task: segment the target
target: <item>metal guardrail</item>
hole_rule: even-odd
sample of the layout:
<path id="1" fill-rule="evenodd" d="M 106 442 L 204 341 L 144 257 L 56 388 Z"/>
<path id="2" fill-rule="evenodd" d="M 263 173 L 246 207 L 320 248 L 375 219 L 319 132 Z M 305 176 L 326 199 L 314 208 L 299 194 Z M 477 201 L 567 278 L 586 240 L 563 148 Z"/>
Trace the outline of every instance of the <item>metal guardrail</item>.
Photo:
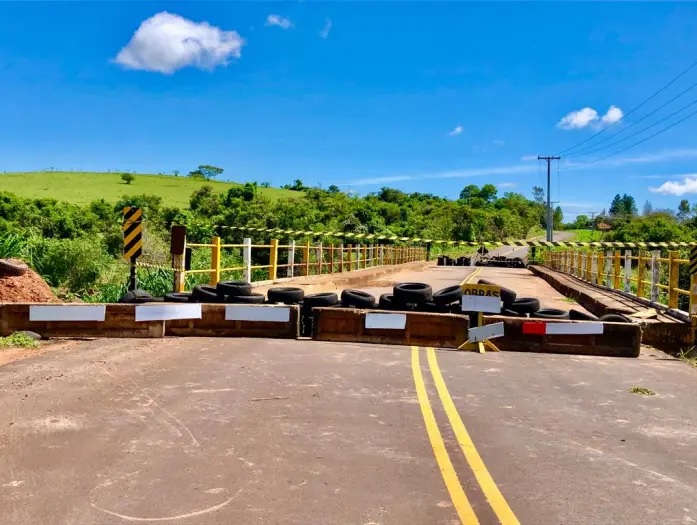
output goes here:
<path id="1" fill-rule="evenodd" d="M 668 251 L 668 257 L 661 257 L 660 249 L 649 252 L 641 250 L 635 255 L 631 250 L 599 252 L 567 250 L 546 252 L 543 257 L 543 264 L 548 267 L 568 274 L 595 285 L 605 286 L 669 308 L 691 313 L 697 305 L 697 294 L 693 293 L 697 283 L 695 277 L 689 274 L 689 259 L 680 258 L 677 251 Z"/>
<path id="2" fill-rule="evenodd" d="M 401 264 L 426 260 L 427 256 L 427 248 L 419 246 L 396 246 L 377 244 L 312 244 L 308 242 L 300 244 L 292 240 L 287 244 L 280 244 L 278 239 L 272 239 L 269 244 L 252 244 L 251 238 L 245 238 L 242 244 L 224 244 L 219 237 L 213 237 L 210 243 L 188 243 L 185 247 L 198 250 L 210 250 L 210 268 L 185 269 L 185 258 L 178 258 L 174 266 L 175 291 L 183 291 L 185 287 L 185 276 L 192 274 L 210 274 L 210 284 L 214 286 L 222 280 L 224 274 L 232 272 L 240 272 L 244 281 L 253 282 L 253 270 L 266 270 L 267 280 L 276 280 L 279 276 L 279 269 L 283 271 L 285 277 L 305 276 L 341 273 L 379 266 Z M 242 261 L 242 265 L 229 267 L 222 266 L 223 250 L 238 250 L 242 255 L 236 259 Z M 266 259 L 267 263 L 254 265 L 253 260 Z"/>

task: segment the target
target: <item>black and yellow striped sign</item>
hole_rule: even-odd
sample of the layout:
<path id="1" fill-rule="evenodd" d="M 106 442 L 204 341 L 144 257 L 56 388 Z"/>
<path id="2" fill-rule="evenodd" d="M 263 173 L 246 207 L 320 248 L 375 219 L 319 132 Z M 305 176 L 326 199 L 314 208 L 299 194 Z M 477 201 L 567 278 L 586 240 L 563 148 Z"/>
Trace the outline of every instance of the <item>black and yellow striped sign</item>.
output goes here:
<path id="1" fill-rule="evenodd" d="M 442 240 L 414 237 L 408 237 L 333 231 L 289 230 L 278 228 L 268 228 L 225 226 L 220 226 L 221 229 L 241 230 L 253 232 L 266 233 L 275 235 L 343 238 L 348 240 L 385 241 L 394 241 L 438 244 L 454 246 L 477 246 L 500 247 L 510 246 L 549 247 L 566 247 L 619 248 L 678 248 L 697 247 L 697 243 L 693 242 L 584 242 L 562 241 L 515 240 L 505 241 L 460 241 Z"/>
<path id="2" fill-rule="evenodd" d="M 142 209 L 135 207 L 125 207 L 123 210 L 123 227 L 124 248 L 123 252 L 124 258 L 130 260 L 139 257 L 142 253 Z"/>
<path id="3" fill-rule="evenodd" d="M 689 265 L 689 269 L 690 275 L 696 274 L 697 272 L 697 247 L 692 247 L 690 253 Z"/>

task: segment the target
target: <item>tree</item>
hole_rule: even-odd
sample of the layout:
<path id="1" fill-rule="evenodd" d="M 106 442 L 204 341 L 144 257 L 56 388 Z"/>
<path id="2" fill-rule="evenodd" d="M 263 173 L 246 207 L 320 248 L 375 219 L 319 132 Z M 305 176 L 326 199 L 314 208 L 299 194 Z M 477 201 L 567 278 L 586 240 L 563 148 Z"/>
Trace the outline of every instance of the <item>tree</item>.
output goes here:
<path id="1" fill-rule="evenodd" d="M 533 189 L 533 200 L 537 203 L 543 205 L 545 204 L 545 193 L 543 188 L 538 186 L 534 186 Z"/>
<path id="2" fill-rule="evenodd" d="M 269 188 L 271 187 L 270 182 L 266 181 L 259 183 L 259 185 L 260 187 L 265 188 Z"/>
<path id="3" fill-rule="evenodd" d="M 286 189 L 294 191 L 304 191 L 308 189 L 303 183 L 300 179 L 295 179 L 292 185 L 287 184 L 281 187 L 284 189 Z"/>
<path id="4" fill-rule="evenodd" d="M 225 169 L 209 165 L 199 165 L 197 169 L 189 172 L 188 176 L 192 178 L 199 179 L 210 180 L 216 178 L 224 172 Z"/>
<path id="5" fill-rule="evenodd" d="M 563 223 L 563 214 L 562 210 L 560 206 L 557 206 L 554 211 L 553 216 L 553 228 L 556 229 L 560 229 Z"/>
<path id="6" fill-rule="evenodd" d="M 623 210 L 622 202 L 622 198 L 620 194 L 616 194 L 611 203 L 609 210 L 609 214 L 614 217 L 614 216 L 618 216 L 622 214 L 622 208 Z"/>
<path id="7" fill-rule="evenodd" d="M 125 184 L 129 185 L 135 180 L 135 176 L 129 173 L 122 173 L 121 176 L 121 180 L 126 183 Z"/>
<path id="8" fill-rule="evenodd" d="M 584 214 L 579 214 L 572 225 L 573 230 L 574 229 L 586 229 L 589 227 L 590 223 L 591 222 L 589 217 L 588 216 Z"/>
<path id="9" fill-rule="evenodd" d="M 689 203 L 687 199 L 682 199 L 679 204 L 678 209 L 677 217 L 680 222 L 684 222 L 690 218 L 691 213 L 691 209 Z"/>
<path id="10" fill-rule="evenodd" d="M 478 185 L 470 184 L 465 187 L 460 193 L 459 198 L 466 201 L 470 199 L 475 198 L 480 196 L 480 191 Z"/>
<path id="11" fill-rule="evenodd" d="M 338 186 L 334 185 L 330 185 L 327 189 L 328 192 L 331 193 L 340 193 L 340 189 Z"/>
<path id="12" fill-rule="evenodd" d="M 643 206 L 642 215 L 645 216 L 651 215 L 653 211 L 653 208 L 651 202 L 647 200 L 644 204 Z"/>
<path id="13" fill-rule="evenodd" d="M 497 195 L 497 189 L 495 185 L 491 184 L 485 184 L 479 192 L 479 197 L 483 199 L 487 202 L 490 202 L 496 199 Z"/>
<path id="14" fill-rule="evenodd" d="M 633 196 L 626 194 L 622 195 L 622 212 L 625 217 L 632 217 L 637 216 L 638 212 L 635 200 Z"/>

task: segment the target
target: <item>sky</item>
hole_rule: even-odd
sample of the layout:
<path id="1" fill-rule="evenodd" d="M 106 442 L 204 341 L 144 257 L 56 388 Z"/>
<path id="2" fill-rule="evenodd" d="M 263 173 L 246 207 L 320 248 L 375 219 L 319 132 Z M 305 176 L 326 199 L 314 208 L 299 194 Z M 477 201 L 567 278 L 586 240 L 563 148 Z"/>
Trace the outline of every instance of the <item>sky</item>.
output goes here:
<path id="1" fill-rule="evenodd" d="M 332 185 L 364 194 L 386 186 L 456 198 L 465 185 L 494 183 L 501 193 L 512 190 L 530 196 L 534 185 L 545 185 L 546 165 L 536 155 L 563 155 L 552 163 L 552 200 L 561 204 L 566 218 L 607 209 L 614 194 L 632 193 L 640 209 L 648 199 L 654 208 L 676 208 L 681 198 L 697 204 L 697 115 L 697 70 L 696 66 L 644 105 L 632 110 L 697 61 L 697 3 L 599 3 L 321 2 L 309 0 L 297 2 L 0 2 L 0 171 L 29 171 L 50 168 L 81 171 L 188 172 L 203 163 L 225 168 L 223 179 L 284 184 L 299 178 L 309 185 Z M 659 107 L 684 91 L 674 102 Z"/>

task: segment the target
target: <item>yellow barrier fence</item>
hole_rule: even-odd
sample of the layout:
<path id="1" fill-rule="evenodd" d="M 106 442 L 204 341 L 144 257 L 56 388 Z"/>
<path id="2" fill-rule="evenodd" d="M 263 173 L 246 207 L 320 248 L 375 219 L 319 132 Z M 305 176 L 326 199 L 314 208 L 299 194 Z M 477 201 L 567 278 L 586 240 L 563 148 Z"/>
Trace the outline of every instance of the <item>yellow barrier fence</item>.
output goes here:
<path id="1" fill-rule="evenodd" d="M 544 254 L 544 265 L 551 268 L 574 276 L 592 284 L 603 286 L 631 294 L 643 299 L 675 309 L 692 312 L 691 305 L 697 305 L 697 294 L 692 293 L 694 283 L 689 273 L 689 259 L 681 258 L 678 251 L 668 251 L 666 257 L 662 257 L 660 250 L 647 251 L 643 250 L 633 251 L 628 249 L 623 252 L 619 250 L 609 250 L 605 252 L 599 252 L 575 250 L 549 251 Z"/>
<path id="2" fill-rule="evenodd" d="M 209 274 L 209 284 L 214 286 L 223 279 L 224 274 L 236 273 L 238 277 L 248 282 L 264 280 L 275 280 L 282 277 L 306 276 L 349 272 L 378 266 L 402 264 L 426 260 L 427 248 L 420 246 L 397 246 L 378 244 L 350 244 L 296 243 L 293 239 L 287 244 L 280 244 L 278 239 L 272 239 L 269 244 L 252 244 L 251 238 L 245 238 L 242 244 L 224 244 L 219 237 L 213 237 L 210 243 L 188 243 L 185 247 L 195 250 L 210 250 L 210 267 L 191 269 L 185 269 L 185 258 L 175 258 L 175 291 L 183 291 L 186 286 L 186 275 Z M 224 261 L 237 261 L 241 264 L 226 267 Z M 263 260 L 267 264 L 252 264 Z"/>

